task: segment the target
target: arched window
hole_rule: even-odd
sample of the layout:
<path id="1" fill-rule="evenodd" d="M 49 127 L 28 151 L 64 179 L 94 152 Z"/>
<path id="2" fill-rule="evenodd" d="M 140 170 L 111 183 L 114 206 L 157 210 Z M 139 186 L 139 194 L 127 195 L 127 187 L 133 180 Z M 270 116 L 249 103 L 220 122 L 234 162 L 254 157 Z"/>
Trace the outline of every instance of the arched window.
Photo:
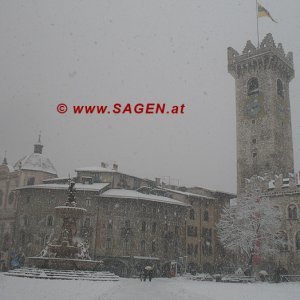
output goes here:
<path id="1" fill-rule="evenodd" d="M 282 81 L 279 79 L 277 81 L 277 95 L 278 95 L 283 98 L 284 98 L 284 90 Z"/>
<path id="2" fill-rule="evenodd" d="M 299 230 L 296 234 L 295 238 L 296 250 L 300 250 L 300 232 Z"/>
<path id="3" fill-rule="evenodd" d="M 258 94 L 259 92 L 259 88 L 258 79 L 255 77 L 254 77 L 250 79 L 249 80 L 247 84 L 247 94 L 250 95 Z"/>
<path id="4" fill-rule="evenodd" d="M 195 219 L 195 211 L 192 209 L 190 209 L 190 219 L 193 220 Z"/>
<path id="5" fill-rule="evenodd" d="M 209 213 L 206 209 L 204 212 L 204 221 L 209 221 Z"/>
<path id="6" fill-rule="evenodd" d="M 47 217 L 47 226 L 53 226 L 53 215 L 52 217 L 51 215 Z"/>
<path id="7" fill-rule="evenodd" d="M 288 206 L 288 219 L 293 219 L 293 220 L 297 219 L 297 208 L 295 204 L 292 204 Z"/>

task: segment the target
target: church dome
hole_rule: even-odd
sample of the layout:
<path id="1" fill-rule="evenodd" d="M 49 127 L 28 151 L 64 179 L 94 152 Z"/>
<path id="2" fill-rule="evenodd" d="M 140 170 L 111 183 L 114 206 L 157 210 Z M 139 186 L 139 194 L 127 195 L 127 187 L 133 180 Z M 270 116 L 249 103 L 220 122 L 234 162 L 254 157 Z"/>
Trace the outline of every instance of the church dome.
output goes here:
<path id="1" fill-rule="evenodd" d="M 39 138 L 38 143 L 34 145 L 34 153 L 33 153 L 22 158 L 15 163 L 14 168 L 16 170 L 29 170 L 47 172 L 45 173 L 53 174 L 57 175 L 57 171 L 52 163 L 49 158 L 45 157 L 42 153 L 43 144 L 42 146 L 40 139 L 40 135 Z"/>

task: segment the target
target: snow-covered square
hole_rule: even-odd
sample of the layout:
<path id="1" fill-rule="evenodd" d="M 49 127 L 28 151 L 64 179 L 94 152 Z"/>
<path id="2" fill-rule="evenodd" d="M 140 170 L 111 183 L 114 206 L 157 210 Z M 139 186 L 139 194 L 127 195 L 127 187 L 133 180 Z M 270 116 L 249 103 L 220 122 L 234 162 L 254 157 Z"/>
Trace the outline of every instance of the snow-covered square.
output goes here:
<path id="1" fill-rule="evenodd" d="M 0 274 L 0 300 L 68 300 L 72 299 L 81 300 L 129 300 L 133 299 L 142 300 L 182 300 L 186 299 L 193 300 L 230 300 L 234 299 L 239 300 L 264 300 L 268 299 L 277 300 L 298 300 L 300 292 L 300 283 L 282 283 L 278 284 L 264 283 L 250 283 L 246 284 L 234 283 L 204 282 L 194 281 L 183 278 L 156 278 L 151 281 L 142 282 L 138 279 L 126 279 L 122 278 L 117 282 L 97 282 L 70 280 L 54 280 L 32 279 L 9 277 Z"/>

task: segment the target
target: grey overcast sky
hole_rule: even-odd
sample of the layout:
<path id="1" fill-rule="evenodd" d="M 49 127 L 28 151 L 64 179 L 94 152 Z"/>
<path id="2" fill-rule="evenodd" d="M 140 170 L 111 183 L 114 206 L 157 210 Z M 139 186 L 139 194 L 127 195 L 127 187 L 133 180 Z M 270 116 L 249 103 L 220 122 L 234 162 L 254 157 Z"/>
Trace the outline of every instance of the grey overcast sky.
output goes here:
<path id="1" fill-rule="evenodd" d="M 101 161 L 118 163 L 120 171 L 148 178 L 171 176 L 171 182 L 191 186 L 195 185 L 232 192 L 236 191 L 235 97 L 233 79 L 227 72 L 227 47 L 231 46 L 241 52 L 249 39 L 256 43 L 256 26 L 255 1 L 221 0 L 210 1 L 194 0 L 92 0 L 86 1 L 72 0 L 32 1 L 0 0 L 0 159 L 6 150 L 10 165 L 25 154 L 31 154 L 40 129 L 44 146 L 44 154 L 52 160 L 60 176 L 66 176 L 77 167 L 100 165 Z M 286 52 L 293 51 L 296 76 L 290 85 L 295 165 L 295 171 L 300 170 L 300 115 L 300 79 L 297 74 L 300 70 L 300 0 L 260 0 L 261 4 L 268 9 L 278 24 L 273 23 L 269 18 L 259 18 L 261 38 L 271 31 L 276 43 L 281 42 Z M 103 104 L 135 102 L 164 102 L 172 105 L 184 103 L 187 110 L 184 115 L 130 115 L 80 116 L 71 114 L 59 115 L 55 107 L 61 102 L 68 104 Z"/>

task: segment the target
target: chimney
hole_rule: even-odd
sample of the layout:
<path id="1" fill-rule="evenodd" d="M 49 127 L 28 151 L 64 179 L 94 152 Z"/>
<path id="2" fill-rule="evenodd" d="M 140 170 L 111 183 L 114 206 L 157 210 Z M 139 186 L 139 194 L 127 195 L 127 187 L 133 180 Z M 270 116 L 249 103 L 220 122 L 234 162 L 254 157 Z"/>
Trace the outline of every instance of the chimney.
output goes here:
<path id="1" fill-rule="evenodd" d="M 118 171 L 118 165 L 115 163 L 114 163 L 112 168 L 114 171 Z"/>
<path id="2" fill-rule="evenodd" d="M 156 186 L 160 186 L 161 184 L 161 179 L 159 178 L 155 178 L 155 182 Z"/>
<path id="3" fill-rule="evenodd" d="M 101 167 L 103 168 L 107 168 L 107 164 L 103 162 L 101 162 Z"/>

